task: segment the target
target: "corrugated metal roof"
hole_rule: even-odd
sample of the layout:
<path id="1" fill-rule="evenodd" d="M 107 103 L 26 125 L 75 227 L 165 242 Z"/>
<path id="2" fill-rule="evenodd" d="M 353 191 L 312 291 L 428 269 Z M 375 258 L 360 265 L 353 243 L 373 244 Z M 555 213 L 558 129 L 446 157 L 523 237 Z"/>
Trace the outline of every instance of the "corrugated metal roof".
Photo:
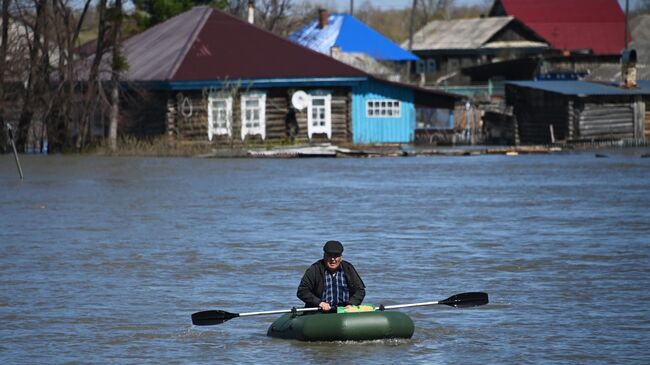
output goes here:
<path id="1" fill-rule="evenodd" d="M 224 79 L 255 78 L 276 77 L 287 78 L 291 77 L 366 76 L 364 72 L 292 42 L 218 10 L 210 9 L 211 12 L 171 80 Z"/>
<path id="2" fill-rule="evenodd" d="M 330 49 L 335 46 L 340 48 L 343 53 L 364 53 L 378 60 L 391 61 L 403 61 L 418 60 L 418 57 L 404 49 L 351 15 L 345 14 L 331 14 L 328 18 L 328 25 L 323 28 L 319 28 L 319 20 L 314 20 L 289 36 L 290 40 L 324 54 L 330 55 Z"/>
<path id="3" fill-rule="evenodd" d="M 496 17 L 448 20 L 435 20 L 428 23 L 422 28 L 414 34 L 412 50 L 429 50 L 478 49 L 484 47 L 493 48 L 500 43 L 505 48 L 512 48 L 529 47 L 532 45 L 521 43 L 523 44 L 516 43 L 508 44 L 500 42 L 489 42 L 496 34 L 516 19 L 510 16 L 504 17 Z M 541 42 L 534 42 L 533 47 L 546 47 L 547 45 Z M 405 48 L 408 44 L 408 40 L 401 45 Z"/>
<path id="4" fill-rule="evenodd" d="M 166 80 L 171 79 L 174 71 L 187 52 L 187 46 L 192 44 L 197 33 L 205 22 L 211 12 L 211 8 L 203 7 L 196 7 L 155 26 L 126 40 L 123 44 L 122 50 L 125 57 L 128 61 L 129 66 L 127 78 L 131 80 Z"/>
<path id="5" fill-rule="evenodd" d="M 494 12 L 500 1 L 507 15 L 516 17 L 543 37 L 555 48 L 572 50 L 581 49 L 591 49 L 597 54 L 612 54 L 619 53 L 624 47 L 624 33 L 625 21 L 623 12 L 616 0 L 497 0 L 492 9 L 491 15 L 502 15 Z"/>
<path id="6" fill-rule="evenodd" d="M 582 81 L 518 81 L 506 82 L 509 84 L 561 94 L 565 95 L 582 96 L 631 95 L 650 95 L 650 81 L 643 80 L 638 82 L 640 88 L 628 89 L 619 87 L 615 85 Z"/>
<path id="7" fill-rule="evenodd" d="M 126 40 L 123 44 L 123 51 L 129 65 L 126 77 L 129 81 L 172 81 L 227 80 L 273 78 L 368 77 L 365 72 L 308 49 L 228 14 L 212 8 L 202 6 L 193 8 Z M 110 68 L 109 56 L 102 61 L 103 78 L 108 77 Z M 91 58 L 84 62 L 89 65 Z"/>

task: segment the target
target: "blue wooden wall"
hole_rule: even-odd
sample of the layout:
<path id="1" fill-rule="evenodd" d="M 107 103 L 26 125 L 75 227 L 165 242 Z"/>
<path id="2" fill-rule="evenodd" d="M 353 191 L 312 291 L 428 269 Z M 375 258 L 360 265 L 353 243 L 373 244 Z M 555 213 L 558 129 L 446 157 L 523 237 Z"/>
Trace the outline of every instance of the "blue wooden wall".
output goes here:
<path id="1" fill-rule="evenodd" d="M 352 126 L 353 142 L 359 144 L 390 143 L 411 143 L 414 139 L 416 123 L 413 90 L 371 80 L 369 80 L 353 87 L 352 116 Z M 378 99 L 392 99 L 401 101 L 401 108 L 400 117 L 389 117 L 371 118 L 366 116 L 366 101 Z"/>

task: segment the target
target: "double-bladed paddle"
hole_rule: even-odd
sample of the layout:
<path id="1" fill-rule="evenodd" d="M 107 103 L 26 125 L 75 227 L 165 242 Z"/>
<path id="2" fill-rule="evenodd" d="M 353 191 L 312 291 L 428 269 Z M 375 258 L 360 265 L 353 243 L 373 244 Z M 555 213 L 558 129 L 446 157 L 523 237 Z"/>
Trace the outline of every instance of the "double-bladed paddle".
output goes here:
<path id="1" fill-rule="evenodd" d="M 199 326 L 214 325 L 220 324 L 237 317 L 241 317 L 299 312 L 319 311 L 319 308 L 316 307 L 312 308 L 304 308 L 285 310 L 264 311 L 260 312 L 237 313 L 233 313 L 221 310 L 212 310 L 197 312 L 192 314 L 192 323 Z M 483 305 L 489 302 L 487 293 L 479 292 L 468 292 L 454 295 L 446 299 L 439 301 L 425 302 L 408 304 L 384 306 L 379 307 L 384 310 L 389 309 L 394 309 L 419 306 L 424 306 L 440 304 L 451 306 L 457 308 L 462 308 L 473 307 Z"/>

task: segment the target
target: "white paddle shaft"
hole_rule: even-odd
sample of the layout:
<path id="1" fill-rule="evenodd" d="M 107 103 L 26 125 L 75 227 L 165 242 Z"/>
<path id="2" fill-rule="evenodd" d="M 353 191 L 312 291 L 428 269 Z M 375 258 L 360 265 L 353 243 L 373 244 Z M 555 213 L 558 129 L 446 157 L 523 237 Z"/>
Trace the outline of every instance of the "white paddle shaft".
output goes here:
<path id="1" fill-rule="evenodd" d="M 435 305 L 441 303 L 438 301 L 432 301 L 430 302 L 425 302 L 406 304 L 396 305 L 384 306 L 384 309 L 394 309 L 419 306 Z"/>
<path id="2" fill-rule="evenodd" d="M 261 315 L 279 314 L 286 313 L 290 313 L 294 311 L 291 309 L 289 310 L 281 310 L 265 311 L 255 312 L 241 313 L 240 312 L 239 317 L 243 317 Z M 315 307 L 311 308 L 296 308 L 296 312 L 318 311 L 321 308 Z"/>

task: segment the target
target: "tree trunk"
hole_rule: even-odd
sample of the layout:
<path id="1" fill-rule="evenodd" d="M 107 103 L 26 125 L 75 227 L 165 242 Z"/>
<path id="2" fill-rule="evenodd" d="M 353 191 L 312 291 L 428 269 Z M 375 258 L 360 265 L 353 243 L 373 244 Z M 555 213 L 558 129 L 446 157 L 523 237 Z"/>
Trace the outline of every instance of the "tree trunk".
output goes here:
<path id="1" fill-rule="evenodd" d="M 7 145 L 5 127 L 4 111 L 5 109 L 5 76 L 7 51 L 8 47 L 9 9 L 11 0 L 2 0 L 2 28 L 0 42 L 0 131 L 0 148 L 3 153 L 6 149 Z"/>
<path id="2" fill-rule="evenodd" d="M 111 42 L 112 50 L 112 66 L 111 89 L 111 103 L 109 129 L 109 147 L 111 151 L 115 151 L 117 148 L 117 135 L 119 112 L 119 90 L 120 74 L 123 63 L 120 50 L 120 36 L 122 13 L 122 0 L 116 0 L 113 11 L 113 20 L 112 25 L 113 29 Z"/>
<path id="3" fill-rule="evenodd" d="M 28 134 L 36 108 L 36 96 L 41 90 L 44 80 L 40 80 L 42 63 L 43 59 L 42 54 L 43 50 L 41 42 L 47 19 L 46 13 L 47 11 L 47 0 L 38 0 L 36 3 L 36 14 L 35 23 L 33 29 L 32 45 L 30 51 L 30 58 L 29 73 L 26 87 L 24 91 L 22 111 L 18 123 L 18 128 L 16 138 L 16 146 L 19 151 L 24 151 L 28 141 Z"/>
<path id="4" fill-rule="evenodd" d="M 98 85 L 100 85 L 99 70 L 103 55 L 105 46 L 105 36 L 107 28 L 106 23 L 106 6 L 107 0 L 100 0 L 97 6 L 97 11 L 99 19 L 98 25 L 97 44 L 94 58 L 89 73 L 87 83 L 87 88 L 84 99 L 84 103 L 82 115 L 79 122 L 79 128 L 76 143 L 77 149 L 81 149 L 86 144 L 86 140 L 90 126 L 90 121 L 94 113 L 96 103 L 98 96 Z"/>

